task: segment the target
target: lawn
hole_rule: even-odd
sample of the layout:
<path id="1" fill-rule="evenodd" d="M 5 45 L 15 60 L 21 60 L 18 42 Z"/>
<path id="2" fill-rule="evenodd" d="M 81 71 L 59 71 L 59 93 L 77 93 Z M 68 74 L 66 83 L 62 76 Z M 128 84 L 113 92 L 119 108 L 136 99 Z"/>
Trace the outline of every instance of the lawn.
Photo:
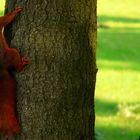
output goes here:
<path id="1" fill-rule="evenodd" d="M 105 0 L 98 0 L 98 28 L 97 51 L 97 63 L 99 70 L 97 75 L 96 92 L 95 103 L 96 101 L 96 131 L 98 135 L 99 140 L 138 140 L 140 135 L 140 89 L 139 85 L 140 81 L 140 38 L 140 12 L 139 8 L 140 2 L 139 0 L 135 0 L 135 2 L 131 0 L 108 0 L 105 4 Z"/>
<path id="2" fill-rule="evenodd" d="M 4 11 L 5 0 L 0 0 L 0 15 L 3 15 Z"/>

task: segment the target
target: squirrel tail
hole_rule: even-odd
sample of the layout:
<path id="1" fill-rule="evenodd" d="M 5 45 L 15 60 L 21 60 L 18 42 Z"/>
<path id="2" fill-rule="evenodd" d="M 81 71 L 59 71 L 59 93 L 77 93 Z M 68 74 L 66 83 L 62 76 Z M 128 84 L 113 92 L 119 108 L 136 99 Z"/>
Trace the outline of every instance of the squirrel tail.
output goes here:
<path id="1" fill-rule="evenodd" d="M 10 106 L 6 105 L 2 107 L 4 108 L 0 110 L 0 131 L 5 137 L 9 137 L 12 136 L 12 135 L 20 132 L 20 128 L 15 116 L 15 115 L 12 108 Z"/>
<path id="2" fill-rule="evenodd" d="M 10 137 L 12 135 L 20 132 L 20 128 L 16 118 L 15 110 L 16 98 L 16 83 L 14 79 L 10 76 L 9 72 L 5 71 L 1 71 L 1 75 L 2 74 L 0 78 L 0 133 L 2 134 L 6 137 Z"/>

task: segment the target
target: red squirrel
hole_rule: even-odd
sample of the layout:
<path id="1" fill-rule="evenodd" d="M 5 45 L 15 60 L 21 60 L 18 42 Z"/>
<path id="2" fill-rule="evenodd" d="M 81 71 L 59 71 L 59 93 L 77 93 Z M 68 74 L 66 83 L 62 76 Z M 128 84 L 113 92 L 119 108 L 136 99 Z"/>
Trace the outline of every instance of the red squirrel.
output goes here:
<path id="1" fill-rule="evenodd" d="M 14 19 L 17 14 L 18 13 L 22 11 L 22 8 L 18 7 L 16 9 L 4 16 L 0 17 L 0 133 L 6 137 L 8 138 L 14 134 L 15 134 L 20 132 L 20 128 L 18 122 L 16 118 L 15 112 L 16 100 L 16 82 L 13 76 L 13 72 L 15 71 L 19 72 L 22 71 L 25 65 L 28 64 L 28 59 L 26 58 L 22 58 L 17 50 L 13 48 L 10 48 L 7 43 L 3 34 L 3 30 L 4 26 L 8 24 Z"/>

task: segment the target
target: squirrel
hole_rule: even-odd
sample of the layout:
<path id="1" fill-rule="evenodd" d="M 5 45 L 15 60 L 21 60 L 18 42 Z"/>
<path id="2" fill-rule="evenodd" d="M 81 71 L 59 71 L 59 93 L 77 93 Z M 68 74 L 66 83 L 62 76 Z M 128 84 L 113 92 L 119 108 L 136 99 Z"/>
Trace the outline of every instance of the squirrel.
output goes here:
<path id="1" fill-rule="evenodd" d="M 28 59 L 20 56 L 19 52 L 15 49 L 14 48 L 10 48 L 7 43 L 3 33 L 3 28 L 13 20 L 17 14 L 23 10 L 21 7 L 17 7 L 11 12 L 4 16 L 1 16 L 0 19 L 0 132 L 4 137 L 8 138 L 11 136 L 20 132 L 20 129 L 19 124 L 16 118 L 15 110 L 16 106 L 16 81 L 13 75 L 13 73 L 14 71 L 19 72 L 23 70 L 24 66 L 28 64 Z"/>

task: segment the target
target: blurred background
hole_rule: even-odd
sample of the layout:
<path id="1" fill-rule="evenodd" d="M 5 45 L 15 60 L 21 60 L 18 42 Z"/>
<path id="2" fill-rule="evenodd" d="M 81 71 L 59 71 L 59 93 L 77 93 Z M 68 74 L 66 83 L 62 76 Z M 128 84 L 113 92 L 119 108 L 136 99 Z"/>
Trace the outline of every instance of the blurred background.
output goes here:
<path id="1" fill-rule="evenodd" d="M 4 11 L 5 4 L 5 0 L 0 0 L 0 16 L 3 15 Z"/>
<path id="2" fill-rule="evenodd" d="M 96 105 L 96 132 L 98 140 L 139 140 L 140 134 L 140 0 L 107 0 L 98 0 L 98 28 L 97 51 L 97 65 L 99 69 L 97 76 L 96 89 L 96 95 L 95 99 Z"/>
<path id="3" fill-rule="evenodd" d="M 97 10 L 98 16 L 98 27 L 97 50 L 97 63 L 99 70 L 97 76 L 95 104 L 96 102 L 96 128 L 97 140 L 139 140 L 140 134 L 140 72 L 140 9 L 140 0 L 106 0 L 98 0 L 98 6 Z M 3 13 L 4 5 L 4 0 L 0 0 L 0 15 L 4 14 Z"/>

